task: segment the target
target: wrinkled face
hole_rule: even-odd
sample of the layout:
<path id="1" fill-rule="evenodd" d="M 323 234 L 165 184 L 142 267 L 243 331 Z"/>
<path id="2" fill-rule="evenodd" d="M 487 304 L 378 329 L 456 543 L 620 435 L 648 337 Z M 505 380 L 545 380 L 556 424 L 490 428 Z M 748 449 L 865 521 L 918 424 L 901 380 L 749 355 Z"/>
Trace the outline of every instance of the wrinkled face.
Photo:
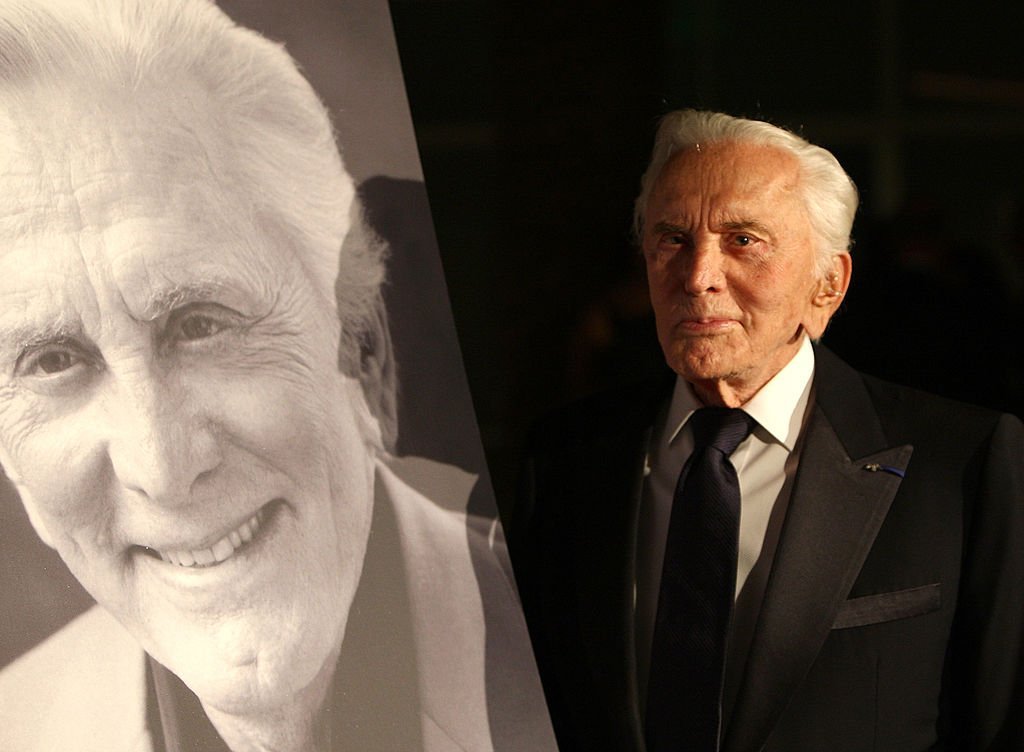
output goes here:
<path id="1" fill-rule="evenodd" d="M 257 218 L 212 168 L 213 135 L 202 144 L 187 128 L 172 136 L 144 123 L 81 118 L 70 135 L 60 124 L 28 124 L 0 161 L 0 316 L 0 452 L 35 525 L 90 593 L 125 625 L 154 657 L 178 674 L 204 701 L 227 713 L 271 708 L 332 670 L 365 553 L 373 495 L 372 451 L 366 438 L 374 427 L 360 385 L 336 370 L 339 324 L 283 237 L 257 229 Z"/>
<path id="2" fill-rule="evenodd" d="M 815 239 L 800 193 L 796 158 L 776 148 L 724 141 L 678 152 L 667 162 L 652 188 L 644 215 L 642 242 L 659 339 L 670 367 L 694 385 L 705 402 L 741 404 L 752 396 L 794 356 L 805 332 L 814 338 L 821 335 L 837 299 L 828 295 L 829 283 L 844 291 L 848 268 L 845 260 L 836 262 L 836 278 L 831 283 L 821 279 L 815 268 Z"/>

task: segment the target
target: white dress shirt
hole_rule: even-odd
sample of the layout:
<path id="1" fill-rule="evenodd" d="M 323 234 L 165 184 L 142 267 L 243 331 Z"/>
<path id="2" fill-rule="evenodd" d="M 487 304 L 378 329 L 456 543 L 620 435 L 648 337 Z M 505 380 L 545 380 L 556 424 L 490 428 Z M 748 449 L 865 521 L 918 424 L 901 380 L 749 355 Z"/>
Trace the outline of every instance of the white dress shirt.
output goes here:
<path id="1" fill-rule="evenodd" d="M 741 408 L 757 422 L 752 434 L 739 445 L 730 458 L 738 474 L 741 497 L 735 608 L 733 613 L 726 676 L 740 677 L 755 623 L 798 461 L 798 441 L 809 403 L 814 367 L 814 353 L 806 337 L 796 355 Z M 703 406 L 686 381 L 677 378 L 672 398 L 655 425 L 648 451 L 638 533 L 635 608 L 637 662 L 641 703 L 645 703 L 646 687 L 663 560 L 675 487 L 682 467 L 693 450 L 692 429 L 686 425 L 693 412 Z M 735 689 L 736 682 L 727 680 L 726 686 Z"/>

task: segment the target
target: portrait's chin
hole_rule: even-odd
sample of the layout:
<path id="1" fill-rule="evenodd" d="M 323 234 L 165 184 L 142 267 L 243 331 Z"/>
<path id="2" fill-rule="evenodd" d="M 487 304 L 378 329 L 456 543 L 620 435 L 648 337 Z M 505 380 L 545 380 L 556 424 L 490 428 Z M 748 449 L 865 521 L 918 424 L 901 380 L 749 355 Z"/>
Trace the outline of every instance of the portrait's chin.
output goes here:
<path id="1" fill-rule="evenodd" d="M 211 647 L 210 641 L 198 642 L 195 650 L 186 645 L 175 646 L 167 660 L 168 666 L 198 697 L 205 708 L 238 717 L 275 714 L 296 704 L 297 698 L 316 690 L 330 680 L 338 651 L 338 645 L 332 635 L 314 627 L 304 631 L 300 628 L 290 627 L 278 633 L 266 634 L 266 625 L 241 622 L 222 625 L 211 642 L 218 643 Z"/>
<path id="2" fill-rule="evenodd" d="M 312 540 L 287 500 L 274 499 L 207 547 L 131 551 L 131 577 L 139 606 L 124 623 L 148 653 L 179 677 L 207 706 L 235 716 L 272 712 L 288 705 L 334 666 L 362 565 L 364 548 L 332 556 L 317 555 L 325 550 L 321 541 Z"/>

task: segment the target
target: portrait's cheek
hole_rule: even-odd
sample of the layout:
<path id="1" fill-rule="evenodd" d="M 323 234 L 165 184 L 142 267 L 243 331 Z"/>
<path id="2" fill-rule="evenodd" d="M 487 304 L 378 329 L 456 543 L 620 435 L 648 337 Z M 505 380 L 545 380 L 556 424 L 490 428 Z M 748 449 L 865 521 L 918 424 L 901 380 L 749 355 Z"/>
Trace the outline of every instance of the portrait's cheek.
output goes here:
<path id="1" fill-rule="evenodd" d="M 31 521 L 39 536 L 64 557 L 102 545 L 112 537 L 108 525 L 112 517 L 112 510 L 105 506 L 100 491 L 103 482 L 102 467 L 88 433 L 73 420 L 47 420 L 47 411 L 36 408 L 27 399 L 8 402 L 0 412 L 0 458 L 10 479 L 17 489 Z"/>

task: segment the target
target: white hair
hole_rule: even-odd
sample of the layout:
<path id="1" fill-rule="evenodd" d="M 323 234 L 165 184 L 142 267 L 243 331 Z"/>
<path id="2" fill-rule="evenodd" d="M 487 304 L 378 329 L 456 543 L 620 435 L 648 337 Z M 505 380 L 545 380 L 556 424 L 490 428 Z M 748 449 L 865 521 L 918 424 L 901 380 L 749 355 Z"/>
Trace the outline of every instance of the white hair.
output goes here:
<path id="1" fill-rule="evenodd" d="M 665 165 L 675 153 L 698 145 L 731 141 L 777 148 L 792 154 L 798 161 L 800 176 L 799 189 L 802 193 L 809 220 L 819 242 L 816 250 L 818 272 L 823 275 L 827 272 L 832 256 L 851 249 L 850 235 L 858 203 L 856 186 L 832 154 L 789 131 L 766 122 L 735 117 L 722 113 L 688 109 L 672 112 L 663 117 L 657 131 L 650 163 L 641 180 L 641 191 L 635 203 L 634 216 L 634 232 L 638 242 L 641 238 L 643 218 L 650 192 Z"/>
<path id="2" fill-rule="evenodd" d="M 230 155 L 225 160 L 233 185 L 263 228 L 285 238 L 319 294 L 336 310 L 341 323 L 338 366 L 348 374 L 359 375 L 361 351 L 385 318 L 381 290 L 385 274 L 385 245 L 367 228 L 353 180 L 343 165 L 328 112 L 283 46 L 237 25 L 209 0 L 0 0 L 0 102 L 12 103 L 36 89 L 114 96 L 126 101 L 172 96 L 183 87 L 197 87 L 215 120 L 223 125 Z M 0 139 L 6 136 L 4 118 L 0 116 Z"/>

